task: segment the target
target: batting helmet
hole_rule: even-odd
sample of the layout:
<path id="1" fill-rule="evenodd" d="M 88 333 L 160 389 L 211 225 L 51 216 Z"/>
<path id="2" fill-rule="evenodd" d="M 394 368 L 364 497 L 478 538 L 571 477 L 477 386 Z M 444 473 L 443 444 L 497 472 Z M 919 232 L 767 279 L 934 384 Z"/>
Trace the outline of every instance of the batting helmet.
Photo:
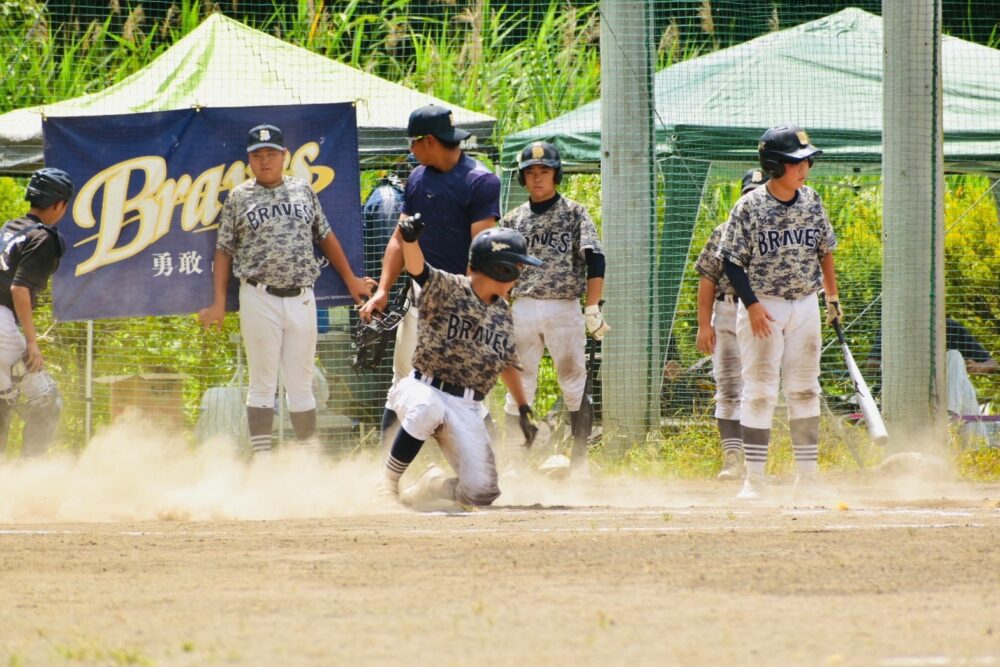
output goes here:
<path id="1" fill-rule="evenodd" d="M 471 268 L 484 274 L 500 282 L 511 282 L 519 278 L 521 271 L 521 265 L 541 266 L 541 260 L 527 253 L 527 245 L 523 236 L 515 230 L 506 228 L 490 228 L 474 238 L 470 246 L 469 264 Z"/>
<path id="2" fill-rule="evenodd" d="M 522 150 L 518 164 L 518 181 L 523 187 L 525 183 L 524 170 L 533 165 L 541 165 L 553 168 L 555 172 L 554 178 L 555 184 L 561 183 L 562 175 L 561 159 L 557 148 L 551 143 L 538 141 L 530 144 Z"/>
<path id="3" fill-rule="evenodd" d="M 813 156 L 821 155 L 822 151 L 812 146 L 808 135 L 802 128 L 792 125 L 786 125 L 769 129 L 761 137 L 758 147 L 759 159 L 761 167 L 771 178 L 779 178 L 784 174 L 785 170 L 784 164 L 796 164 L 805 160 L 812 160 Z"/>
<path id="4" fill-rule="evenodd" d="M 742 182 L 741 195 L 745 194 L 750 191 L 766 183 L 769 179 L 768 175 L 757 169 L 752 169 L 747 171 L 743 177 Z"/>
<path id="5" fill-rule="evenodd" d="M 34 206 L 41 208 L 46 208 L 60 201 L 67 201 L 72 198 L 74 191 L 74 186 L 70 177 L 65 171 L 55 168 L 42 168 L 32 174 L 27 187 L 24 198 Z"/>

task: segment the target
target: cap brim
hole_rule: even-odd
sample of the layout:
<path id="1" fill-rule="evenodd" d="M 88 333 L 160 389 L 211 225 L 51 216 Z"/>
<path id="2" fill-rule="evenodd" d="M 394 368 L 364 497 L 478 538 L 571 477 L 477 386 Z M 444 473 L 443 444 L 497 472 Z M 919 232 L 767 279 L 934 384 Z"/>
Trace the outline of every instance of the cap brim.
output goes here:
<path id="1" fill-rule="evenodd" d="M 285 146 L 279 144 L 268 142 L 264 142 L 256 144 L 247 147 L 247 152 L 249 153 L 262 148 L 271 148 L 279 150 L 285 150 Z"/>
<path id="2" fill-rule="evenodd" d="M 811 145 L 799 149 L 787 156 L 788 159 L 795 161 L 802 161 L 812 156 L 822 155 L 823 151 L 818 149 Z"/>
<path id="3" fill-rule="evenodd" d="M 460 142 L 472 136 L 471 132 L 458 128 L 452 128 L 451 134 L 445 134 L 431 133 L 440 140 L 450 142 Z"/>

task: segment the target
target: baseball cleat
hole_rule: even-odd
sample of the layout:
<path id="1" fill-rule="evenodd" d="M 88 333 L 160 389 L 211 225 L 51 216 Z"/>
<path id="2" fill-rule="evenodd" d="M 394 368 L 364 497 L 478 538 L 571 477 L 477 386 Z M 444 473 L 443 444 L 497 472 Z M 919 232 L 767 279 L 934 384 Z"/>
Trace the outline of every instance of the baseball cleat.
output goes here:
<path id="1" fill-rule="evenodd" d="M 454 485 L 446 485 L 449 478 L 445 471 L 432 462 L 418 480 L 399 493 L 399 500 L 408 507 L 423 506 L 434 501 L 449 500 L 454 503 Z"/>
<path id="2" fill-rule="evenodd" d="M 735 481 L 743 478 L 745 474 L 744 456 L 742 452 L 731 448 L 723 453 L 724 459 L 724 463 L 723 468 L 717 476 L 717 480 L 722 481 Z"/>
<path id="3" fill-rule="evenodd" d="M 754 474 L 750 473 L 746 477 L 742 488 L 736 496 L 738 500 L 757 500 L 761 499 L 764 489 L 765 484 L 763 475 Z"/>

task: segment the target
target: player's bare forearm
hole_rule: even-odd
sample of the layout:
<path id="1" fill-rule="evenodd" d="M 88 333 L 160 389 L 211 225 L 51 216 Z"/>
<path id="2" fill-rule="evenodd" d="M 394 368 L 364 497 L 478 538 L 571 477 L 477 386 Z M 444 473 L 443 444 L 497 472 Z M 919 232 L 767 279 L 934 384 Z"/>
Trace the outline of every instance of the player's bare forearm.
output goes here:
<path id="1" fill-rule="evenodd" d="M 20 285 L 13 285 L 10 289 L 15 312 L 22 329 L 26 342 L 27 362 L 28 368 L 33 371 L 41 370 L 42 365 L 42 359 L 37 340 L 37 332 L 33 320 L 30 289 Z"/>
<path id="2" fill-rule="evenodd" d="M 603 293 L 604 277 L 593 277 L 587 279 L 587 291 L 585 305 L 590 306 L 599 304 L 603 298 Z"/>
<path id="3" fill-rule="evenodd" d="M 369 278 L 362 278 L 355 275 L 335 234 L 331 231 L 324 236 L 319 245 L 325 256 L 340 276 L 347 287 L 349 292 L 356 303 L 362 303 L 364 299 L 370 296 L 376 282 Z"/>
<path id="4" fill-rule="evenodd" d="M 501 373 L 501 380 L 510 393 L 513 400 L 519 406 L 527 404 L 526 395 L 524 391 L 519 370 L 513 366 L 507 366 Z"/>
<path id="5" fill-rule="evenodd" d="M 398 230 L 394 230 L 388 242 L 384 253 L 381 272 L 378 286 L 378 290 L 388 293 L 400 275 L 404 267 L 403 249 L 402 246 L 403 242 Z"/>
<path id="6" fill-rule="evenodd" d="M 383 255 L 380 277 L 376 290 L 372 296 L 359 310 L 359 316 L 364 323 L 370 321 L 376 312 L 383 312 L 387 306 L 389 292 L 402 271 L 403 263 L 402 242 L 398 230 L 394 231 L 388 242 Z"/>
<path id="7" fill-rule="evenodd" d="M 982 374 L 995 373 L 1000 371 L 1000 364 L 995 359 L 991 358 L 983 362 L 970 361 L 972 360 L 966 362 L 967 372 L 971 374 Z"/>
<path id="8" fill-rule="evenodd" d="M 828 299 L 839 295 L 838 289 L 836 272 L 834 259 L 834 255 L 831 251 L 822 257 L 821 262 L 822 278 L 824 293 Z"/>
<path id="9" fill-rule="evenodd" d="M 716 282 L 706 277 L 702 276 L 699 281 L 697 293 L 697 318 L 699 327 L 711 327 L 712 314 L 715 301 Z"/>
<path id="10" fill-rule="evenodd" d="M 232 259 L 228 253 L 220 249 L 216 249 L 213 261 L 213 302 L 224 306 L 231 273 Z"/>
<path id="11" fill-rule="evenodd" d="M 356 277 L 335 234 L 331 231 L 324 236 L 319 245 L 325 256 L 344 282 L 349 284 Z"/>
<path id="12" fill-rule="evenodd" d="M 712 354 L 715 346 L 715 336 L 712 324 L 712 315 L 715 299 L 716 282 L 702 275 L 699 281 L 697 296 L 697 317 L 698 327 L 696 337 L 696 346 L 699 351 L 705 354 Z"/>

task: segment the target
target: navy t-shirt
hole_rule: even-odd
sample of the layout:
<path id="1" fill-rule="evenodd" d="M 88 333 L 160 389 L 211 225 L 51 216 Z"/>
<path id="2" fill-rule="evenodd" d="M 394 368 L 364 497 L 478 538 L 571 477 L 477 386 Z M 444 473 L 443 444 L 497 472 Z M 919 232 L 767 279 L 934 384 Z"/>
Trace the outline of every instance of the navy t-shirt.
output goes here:
<path id="1" fill-rule="evenodd" d="M 500 183 L 499 178 L 480 162 L 463 153 L 458 163 L 450 171 L 442 172 L 432 167 L 418 166 L 407 180 L 403 212 L 409 216 L 419 212 L 426 227 L 418 240 L 427 263 L 446 272 L 464 275 L 467 267 L 472 224 L 483 219 L 500 217 L 499 205 Z"/>

